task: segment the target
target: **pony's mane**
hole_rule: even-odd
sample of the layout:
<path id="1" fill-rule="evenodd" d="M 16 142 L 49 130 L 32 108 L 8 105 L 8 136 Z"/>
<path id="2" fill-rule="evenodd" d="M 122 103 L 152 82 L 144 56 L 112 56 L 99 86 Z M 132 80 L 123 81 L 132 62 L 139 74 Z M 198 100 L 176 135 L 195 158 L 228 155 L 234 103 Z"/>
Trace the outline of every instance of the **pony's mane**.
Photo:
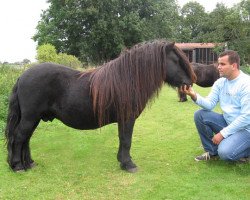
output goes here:
<path id="1" fill-rule="evenodd" d="M 167 41 L 154 41 L 153 42 L 141 43 L 136 45 L 129 50 L 123 51 L 119 57 L 95 69 L 85 73 L 90 73 L 90 89 L 93 101 L 93 107 L 94 111 L 98 116 L 99 124 L 100 126 L 109 121 L 109 112 L 112 106 L 115 106 L 117 111 L 116 115 L 118 121 L 124 121 L 130 118 L 135 118 L 139 116 L 149 100 L 152 100 L 154 96 L 158 95 L 160 89 L 163 84 L 166 74 L 165 68 L 162 66 L 166 65 L 167 58 L 166 51 L 169 46 Z M 185 67 L 187 72 L 193 79 L 195 82 L 195 76 L 186 57 L 182 51 L 175 46 L 172 48 L 181 59 Z"/>

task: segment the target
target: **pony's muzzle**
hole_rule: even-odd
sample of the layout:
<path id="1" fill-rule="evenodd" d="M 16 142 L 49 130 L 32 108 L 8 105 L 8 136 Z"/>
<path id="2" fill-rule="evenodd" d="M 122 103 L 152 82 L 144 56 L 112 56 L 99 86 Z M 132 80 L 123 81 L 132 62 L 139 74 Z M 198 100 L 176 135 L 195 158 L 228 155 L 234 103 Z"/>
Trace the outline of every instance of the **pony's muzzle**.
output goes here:
<path id="1" fill-rule="evenodd" d="M 187 90 L 191 87 L 192 87 L 193 84 L 189 85 L 191 84 L 182 84 L 180 87 L 183 92 L 184 88 Z"/>

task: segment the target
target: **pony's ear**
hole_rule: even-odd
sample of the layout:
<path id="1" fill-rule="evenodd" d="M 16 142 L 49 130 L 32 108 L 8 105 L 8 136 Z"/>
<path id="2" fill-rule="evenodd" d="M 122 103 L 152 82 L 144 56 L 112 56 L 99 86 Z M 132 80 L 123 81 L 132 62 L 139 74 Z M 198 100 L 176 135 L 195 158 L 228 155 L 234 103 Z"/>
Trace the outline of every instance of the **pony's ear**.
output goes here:
<path id="1" fill-rule="evenodd" d="M 166 51 L 172 50 L 175 44 L 175 42 L 171 42 L 167 44 L 166 47 Z"/>

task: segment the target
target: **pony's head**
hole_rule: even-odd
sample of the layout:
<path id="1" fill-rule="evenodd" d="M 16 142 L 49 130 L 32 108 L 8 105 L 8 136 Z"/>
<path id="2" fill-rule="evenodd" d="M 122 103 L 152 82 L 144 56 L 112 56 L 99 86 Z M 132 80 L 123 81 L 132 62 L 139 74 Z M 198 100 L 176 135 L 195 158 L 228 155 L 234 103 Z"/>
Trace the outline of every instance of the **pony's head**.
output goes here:
<path id="1" fill-rule="evenodd" d="M 183 85 L 187 85 L 187 86 L 191 85 L 196 82 L 196 76 L 190 64 L 188 59 L 184 53 L 176 46 L 175 47 L 175 43 L 167 43 L 165 44 L 163 53 L 165 53 L 164 58 L 163 65 L 165 73 L 165 77 L 164 81 L 170 85 L 171 86 L 175 87 L 179 87 Z"/>

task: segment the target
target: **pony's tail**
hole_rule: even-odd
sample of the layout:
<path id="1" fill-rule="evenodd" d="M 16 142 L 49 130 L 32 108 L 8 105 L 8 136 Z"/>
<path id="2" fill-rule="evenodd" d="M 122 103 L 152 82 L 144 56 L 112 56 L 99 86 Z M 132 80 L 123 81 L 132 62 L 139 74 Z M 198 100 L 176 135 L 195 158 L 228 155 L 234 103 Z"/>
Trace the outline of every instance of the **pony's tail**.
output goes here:
<path id="1" fill-rule="evenodd" d="M 13 88 L 12 93 L 11 97 L 10 95 L 9 105 L 9 109 L 8 113 L 6 126 L 5 130 L 5 134 L 7 147 L 8 153 L 7 161 L 10 165 L 11 164 L 12 152 L 13 142 L 14 144 L 15 131 L 19 123 L 21 118 L 21 114 L 20 109 L 18 97 L 17 93 L 18 89 L 18 81 L 17 81 Z"/>

